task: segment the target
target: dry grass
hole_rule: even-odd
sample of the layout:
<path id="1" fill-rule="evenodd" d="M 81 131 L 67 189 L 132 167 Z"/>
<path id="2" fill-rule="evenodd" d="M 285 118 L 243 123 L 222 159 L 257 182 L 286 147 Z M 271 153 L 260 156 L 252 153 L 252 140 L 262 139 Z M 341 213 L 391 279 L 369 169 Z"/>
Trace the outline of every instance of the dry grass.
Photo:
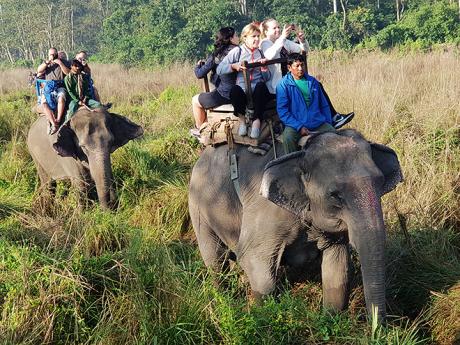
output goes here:
<path id="1" fill-rule="evenodd" d="M 31 202 L 35 184 L 35 172 L 24 145 L 25 131 L 33 117 L 27 110 L 26 69 L 2 72 L 0 94 L 9 93 L 0 104 L 0 133 L 5 138 L 0 147 L 0 239 L 0 269 L 0 342 L 19 343 L 127 343 L 235 343 L 269 324 L 272 331 L 279 329 L 275 339 L 283 339 L 288 331 L 293 336 L 329 337 L 328 343 L 366 343 L 367 332 L 364 325 L 356 321 L 344 328 L 336 319 L 320 314 L 320 285 L 315 283 L 294 289 L 294 299 L 287 295 L 278 302 L 247 312 L 245 301 L 236 297 L 246 295 L 243 287 L 236 288 L 234 295 L 215 291 L 204 277 L 203 265 L 195 246 L 179 240 L 188 229 L 186 181 L 190 168 L 196 158 L 195 147 L 184 135 L 192 122 L 190 96 L 200 88 L 190 66 L 178 65 L 150 71 L 92 64 L 95 82 L 104 101 L 114 102 L 114 110 L 143 125 L 146 133 L 143 139 L 118 150 L 113 156 L 114 176 L 119 183 L 120 209 L 115 213 L 102 213 L 96 207 L 85 210 L 77 208 L 76 195 L 64 196 L 51 205 Z M 312 75 L 321 74 L 324 86 L 340 112 L 355 110 L 356 116 L 351 125 L 373 141 L 387 144 L 398 152 L 406 181 L 384 199 L 386 220 L 390 227 L 398 222 L 395 211 L 407 219 L 413 242 L 420 243 L 414 260 L 404 244 L 393 246 L 390 263 L 400 275 L 390 275 L 394 303 L 409 304 L 429 290 L 438 297 L 423 303 L 414 315 L 424 308 L 430 311 L 428 331 L 435 340 L 446 345 L 458 336 L 458 284 L 453 286 L 451 277 L 441 284 L 435 284 L 439 277 L 456 273 L 437 257 L 458 257 L 457 244 L 450 244 L 441 252 L 442 241 L 436 242 L 413 225 L 425 225 L 430 234 L 443 234 L 436 228 L 460 224 L 459 191 L 460 152 L 459 125 L 460 62 L 454 51 L 402 56 L 371 53 L 349 56 L 336 56 L 314 53 L 309 57 Z M 411 338 L 416 333 L 411 329 L 392 327 L 379 343 L 415 344 L 414 340 L 397 342 L 401 332 Z M 353 290 L 350 309 L 352 320 L 360 318 L 364 305 L 362 289 L 358 287 Z M 459 267 L 453 259 L 452 267 Z"/>
<path id="2" fill-rule="evenodd" d="M 138 104 L 143 101 L 155 98 L 168 86 L 179 87 L 187 86 L 196 81 L 191 65 L 176 63 L 164 68 L 155 70 L 148 71 L 135 68 L 128 69 L 118 65 L 110 64 L 112 65 L 91 64 L 93 72 L 92 76 L 103 100 L 109 100 L 113 102 L 127 102 L 133 104 Z"/>
<path id="3" fill-rule="evenodd" d="M 28 81 L 28 77 L 29 71 L 23 68 L 17 68 L 9 70 L 0 70 L 0 95 L 3 95 L 12 92 L 18 91 L 24 89 L 27 85 Z"/>

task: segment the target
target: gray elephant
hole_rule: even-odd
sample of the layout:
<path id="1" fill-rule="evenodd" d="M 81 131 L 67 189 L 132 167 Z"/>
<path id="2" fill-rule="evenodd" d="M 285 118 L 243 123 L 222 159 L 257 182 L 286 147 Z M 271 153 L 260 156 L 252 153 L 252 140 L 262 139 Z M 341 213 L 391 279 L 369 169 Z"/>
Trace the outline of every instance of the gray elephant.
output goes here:
<path id="1" fill-rule="evenodd" d="M 280 266 L 305 267 L 320 253 L 322 258 L 321 267 L 324 307 L 341 311 L 348 306 L 348 285 L 350 260 L 349 243 L 357 250 L 360 259 L 366 304 L 369 312 L 377 306 L 380 320 L 385 316 L 385 231 L 380 198 L 391 190 L 403 179 L 396 153 L 386 146 L 370 143 L 354 130 L 343 130 L 336 133 L 326 133 L 311 137 L 301 151 L 273 160 L 273 150 L 265 156 L 257 156 L 247 151 L 247 147 L 236 145 L 234 151 L 238 158 L 238 173 L 237 184 L 232 181 L 229 165 L 230 153 L 227 146 L 205 149 L 192 171 L 189 195 L 189 210 L 201 254 L 207 267 L 218 270 L 227 266 L 229 257 L 235 256 L 247 275 L 253 294 L 257 298 L 273 292 Z"/>
<path id="2" fill-rule="evenodd" d="M 109 113 L 104 109 L 92 111 L 80 109 L 66 125 L 62 126 L 58 133 L 54 135 L 47 135 L 46 130 L 49 122 L 42 116 L 33 123 L 29 131 L 27 141 L 28 148 L 37 168 L 41 184 L 47 184 L 59 179 L 71 179 L 72 183 L 83 193 L 87 192 L 91 186 L 95 185 L 101 207 L 106 209 L 114 206 L 116 201 L 113 179 L 110 154 L 129 141 L 142 135 L 144 131 L 141 127 L 122 116 Z"/>

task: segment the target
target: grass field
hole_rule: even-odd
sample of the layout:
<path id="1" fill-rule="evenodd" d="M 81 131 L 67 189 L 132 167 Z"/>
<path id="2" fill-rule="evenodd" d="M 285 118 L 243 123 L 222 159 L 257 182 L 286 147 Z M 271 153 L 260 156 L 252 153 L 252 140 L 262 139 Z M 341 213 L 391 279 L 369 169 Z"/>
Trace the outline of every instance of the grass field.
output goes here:
<path id="1" fill-rule="evenodd" d="M 78 208 L 77 194 L 62 181 L 58 186 L 58 195 L 54 202 L 44 202 L 35 169 L 25 144 L 26 132 L 36 116 L 29 111 L 34 99 L 33 90 L 26 88 L 26 70 L 2 71 L 0 83 L 0 344 L 437 344 L 454 344 L 460 340 L 460 60 L 458 50 L 405 55 L 374 53 L 351 55 L 315 53 L 309 58 L 310 72 L 321 79 L 337 109 L 342 112 L 354 110 L 357 115 L 350 126 L 359 130 L 370 140 L 388 145 L 398 153 L 406 181 L 382 199 L 387 229 L 387 297 L 389 318 L 385 327 L 366 322 L 364 300 L 359 275 L 355 278 L 349 311 L 332 316 L 321 309 L 321 286 L 317 279 L 290 287 L 259 305 L 251 305 L 247 285 L 238 266 L 225 277 L 230 284 L 227 290 L 216 289 L 200 257 L 188 217 L 187 186 L 191 168 L 198 157 L 199 146 L 187 136 L 192 123 L 190 99 L 202 87 L 193 75 L 191 66 L 177 65 L 154 71 L 127 70 L 115 65 L 93 65 L 94 78 L 103 99 L 114 103 L 113 110 L 144 126 L 144 138 L 128 144 L 114 153 L 112 162 L 120 205 L 116 212 L 104 213 L 95 205 L 87 209 Z"/>

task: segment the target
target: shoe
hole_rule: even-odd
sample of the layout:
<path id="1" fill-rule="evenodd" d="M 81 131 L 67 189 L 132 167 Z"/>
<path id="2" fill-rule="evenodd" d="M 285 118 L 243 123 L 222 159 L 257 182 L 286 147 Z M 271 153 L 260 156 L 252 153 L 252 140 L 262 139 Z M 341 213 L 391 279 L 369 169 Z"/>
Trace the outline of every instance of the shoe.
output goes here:
<path id="1" fill-rule="evenodd" d="M 260 128 L 256 127 L 252 127 L 251 130 L 250 137 L 255 139 L 259 137 L 260 135 Z"/>
<path id="2" fill-rule="evenodd" d="M 198 139 L 201 138 L 200 132 L 199 129 L 195 128 L 193 128 L 189 130 L 190 135 Z"/>
<path id="3" fill-rule="evenodd" d="M 238 135 L 241 136 L 246 136 L 247 134 L 247 127 L 245 123 L 240 123 L 238 130 Z"/>
<path id="4" fill-rule="evenodd" d="M 354 112 L 351 112 L 347 114 L 342 114 L 336 113 L 338 114 L 334 115 L 332 120 L 333 120 L 332 124 L 334 128 L 338 129 L 340 128 L 352 120 L 354 116 Z"/>

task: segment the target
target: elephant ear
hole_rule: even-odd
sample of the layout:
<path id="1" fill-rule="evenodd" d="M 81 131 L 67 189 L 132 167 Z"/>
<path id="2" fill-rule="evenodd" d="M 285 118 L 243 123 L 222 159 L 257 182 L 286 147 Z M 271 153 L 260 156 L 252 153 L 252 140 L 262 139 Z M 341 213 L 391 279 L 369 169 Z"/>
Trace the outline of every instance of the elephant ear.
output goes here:
<path id="1" fill-rule="evenodd" d="M 131 140 L 137 138 L 143 134 L 143 128 L 126 118 L 117 114 L 109 113 L 109 125 L 114 138 L 113 145 L 112 143 L 111 153 Z"/>
<path id="2" fill-rule="evenodd" d="M 372 143 L 370 143 L 372 152 L 372 158 L 374 162 L 384 175 L 385 181 L 383 186 L 382 195 L 386 194 L 395 188 L 397 184 L 403 181 L 403 177 L 401 169 L 398 158 L 394 150 L 384 145 Z"/>
<path id="3" fill-rule="evenodd" d="M 72 157 L 79 160 L 84 161 L 88 159 L 79 146 L 77 142 L 77 138 L 74 131 L 70 127 L 67 123 L 61 127 L 57 135 L 57 141 L 53 145 L 54 150 L 58 153 L 59 156 L 66 157 Z"/>
<path id="4" fill-rule="evenodd" d="M 299 151 L 284 156 L 278 159 L 272 161 L 266 165 L 263 176 L 260 190 L 260 194 L 277 205 L 295 214 L 300 217 L 304 218 L 306 213 L 309 209 L 309 198 L 305 190 L 304 183 L 302 179 L 303 173 L 300 166 L 300 161 L 305 157 L 305 151 Z"/>

